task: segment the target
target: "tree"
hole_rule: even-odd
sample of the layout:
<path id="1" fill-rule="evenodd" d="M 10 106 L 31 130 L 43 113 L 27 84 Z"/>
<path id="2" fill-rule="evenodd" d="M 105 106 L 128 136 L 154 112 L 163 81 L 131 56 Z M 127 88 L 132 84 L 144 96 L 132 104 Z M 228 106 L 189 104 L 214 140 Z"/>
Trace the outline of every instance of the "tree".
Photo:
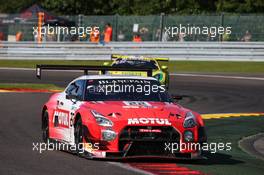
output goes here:
<path id="1" fill-rule="evenodd" d="M 216 2 L 217 12 L 222 12 L 239 13 L 263 13 L 264 11 L 264 0 L 228 0 L 219 0 Z"/>
<path id="2" fill-rule="evenodd" d="M 0 0 L 1 5 L 0 8 L 0 13 L 18 13 L 36 3 L 41 5 L 48 10 L 56 14 L 61 15 L 76 15 L 80 14 L 89 15 L 111 15 L 115 14 L 126 15 L 154 15 L 162 13 L 169 14 L 195 14 L 218 13 L 224 12 L 233 13 L 264 13 L 264 0 L 84 0 L 17 0 L 12 0 L 7 2 L 6 0 Z"/>

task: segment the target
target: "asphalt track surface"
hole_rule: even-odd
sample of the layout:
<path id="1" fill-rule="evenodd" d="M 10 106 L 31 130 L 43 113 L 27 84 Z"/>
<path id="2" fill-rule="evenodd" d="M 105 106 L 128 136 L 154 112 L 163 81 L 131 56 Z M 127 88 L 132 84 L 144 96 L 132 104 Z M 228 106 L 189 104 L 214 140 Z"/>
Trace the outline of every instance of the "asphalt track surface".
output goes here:
<path id="1" fill-rule="evenodd" d="M 32 143 L 41 142 L 41 133 L 40 128 L 41 124 L 40 115 L 42 105 L 46 102 L 50 95 L 49 93 L 0 93 L 0 111 L 2 115 L 0 125 L 0 174 L 61 174 L 65 175 L 70 174 L 114 174 L 118 175 L 129 174 L 141 174 L 142 172 L 137 172 L 130 169 L 124 164 L 120 163 L 116 163 L 112 164 L 105 161 L 94 161 L 88 160 L 60 151 L 47 151 L 41 154 L 36 151 L 32 151 L 33 147 Z M 229 78 L 200 77 L 188 76 L 176 76 L 171 76 L 170 92 L 174 94 L 186 95 L 190 96 L 179 102 L 184 106 L 192 109 L 200 113 L 224 113 L 247 112 L 263 112 L 264 100 L 264 81 L 260 80 L 235 79 Z M 44 72 L 41 80 L 35 79 L 35 72 L 30 70 L 4 70 L 0 69 L 0 83 L 51 83 L 61 86 L 65 86 L 74 78 L 83 73 L 76 72 Z"/>

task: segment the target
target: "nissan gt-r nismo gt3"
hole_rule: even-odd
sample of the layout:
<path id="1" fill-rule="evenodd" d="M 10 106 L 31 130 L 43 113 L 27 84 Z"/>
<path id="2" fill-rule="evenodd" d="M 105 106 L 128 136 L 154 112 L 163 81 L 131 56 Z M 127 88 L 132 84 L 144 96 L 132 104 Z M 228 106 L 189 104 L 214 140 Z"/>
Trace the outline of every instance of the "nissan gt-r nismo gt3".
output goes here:
<path id="1" fill-rule="evenodd" d="M 53 94 L 48 101 L 43 107 L 42 114 L 42 131 L 44 141 L 49 142 L 63 143 L 69 145 L 83 145 L 77 147 L 76 153 L 82 156 L 93 158 L 118 158 L 140 156 L 158 156 L 188 158 L 195 158 L 200 157 L 200 150 L 191 148 L 181 149 L 172 148 L 171 145 L 193 143 L 202 143 L 206 141 L 204 126 L 201 116 L 197 113 L 183 107 L 176 103 L 168 94 L 165 87 L 159 81 L 152 77 L 148 77 L 112 75 L 84 75 L 72 81 L 63 92 Z"/>

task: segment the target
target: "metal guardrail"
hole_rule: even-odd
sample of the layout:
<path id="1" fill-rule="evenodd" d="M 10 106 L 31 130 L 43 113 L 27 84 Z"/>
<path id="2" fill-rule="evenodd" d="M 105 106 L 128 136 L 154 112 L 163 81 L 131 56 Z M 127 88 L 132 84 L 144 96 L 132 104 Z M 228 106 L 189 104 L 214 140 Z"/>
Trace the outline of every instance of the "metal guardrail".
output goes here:
<path id="1" fill-rule="evenodd" d="M 157 56 L 168 57 L 172 60 L 189 60 L 232 61 L 264 61 L 264 42 L 144 42 L 140 43 L 128 42 L 113 42 L 105 44 L 100 44 L 84 42 L 48 42 L 39 44 L 34 42 L 0 42 L 0 59 L 14 60 L 29 59 L 65 60 L 109 60 L 111 54 L 141 55 L 146 56 Z"/>

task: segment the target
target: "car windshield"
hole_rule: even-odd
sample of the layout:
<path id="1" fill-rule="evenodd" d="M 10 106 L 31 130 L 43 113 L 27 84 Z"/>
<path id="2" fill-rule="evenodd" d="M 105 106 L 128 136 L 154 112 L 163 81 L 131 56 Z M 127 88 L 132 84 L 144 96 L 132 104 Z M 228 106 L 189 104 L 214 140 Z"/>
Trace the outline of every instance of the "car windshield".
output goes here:
<path id="1" fill-rule="evenodd" d="M 88 101 L 150 101 L 169 102 L 171 101 L 164 85 L 162 85 L 156 80 L 133 79 L 88 79 L 86 85 L 85 99 Z"/>
<path id="2" fill-rule="evenodd" d="M 118 59 L 111 65 L 114 67 L 123 67 L 128 68 L 132 66 L 134 67 L 141 68 L 158 69 L 158 66 L 157 66 L 155 61 L 151 60 L 134 60 L 122 59 Z"/>

